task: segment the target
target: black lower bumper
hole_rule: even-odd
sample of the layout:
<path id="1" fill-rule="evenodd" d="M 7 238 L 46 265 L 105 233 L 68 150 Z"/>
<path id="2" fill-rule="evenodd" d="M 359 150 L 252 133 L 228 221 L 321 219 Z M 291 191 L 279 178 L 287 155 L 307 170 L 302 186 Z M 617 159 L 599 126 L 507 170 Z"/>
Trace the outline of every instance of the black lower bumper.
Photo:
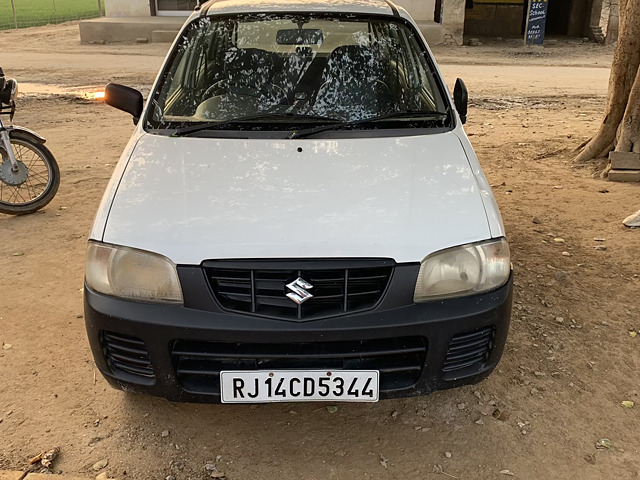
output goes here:
<path id="1" fill-rule="evenodd" d="M 490 293 L 456 299 L 398 307 L 299 323 L 177 306 L 155 305 L 123 300 L 99 294 L 85 286 L 85 317 L 87 330 L 96 365 L 111 385 L 119 389 L 164 397 L 173 401 L 220 403 L 219 370 L 282 369 L 354 369 L 363 368 L 381 370 L 380 397 L 388 398 L 424 395 L 433 391 L 477 382 L 489 375 L 501 358 L 509 327 L 512 299 L 512 278 L 506 285 Z"/>

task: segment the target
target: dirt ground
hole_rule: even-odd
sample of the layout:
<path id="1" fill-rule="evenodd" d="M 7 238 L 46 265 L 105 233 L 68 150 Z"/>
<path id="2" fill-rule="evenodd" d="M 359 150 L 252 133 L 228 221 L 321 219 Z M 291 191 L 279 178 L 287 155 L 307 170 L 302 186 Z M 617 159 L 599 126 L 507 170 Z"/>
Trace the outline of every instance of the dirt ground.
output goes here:
<path id="1" fill-rule="evenodd" d="M 63 179 L 57 197 L 42 212 L 22 217 L 0 216 L 0 397 L 0 469 L 22 469 L 31 456 L 57 445 L 63 449 L 54 471 L 94 477 L 93 464 L 106 458 L 108 477 L 123 479 L 205 479 L 204 463 L 215 462 L 230 480 L 267 479 L 502 479 L 628 479 L 640 477 L 640 340 L 629 333 L 640 331 L 640 230 L 624 229 L 620 220 L 640 208 L 640 185 L 609 183 L 571 166 L 572 150 L 595 132 L 603 110 L 612 49 L 568 40 L 541 52 L 523 49 L 515 40 L 474 47 L 434 49 L 450 86 L 458 75 L 466 80 L 472 100 L 467 129 L 499 202 L 511 245 L 516 278 L 513 320 L 504 358 L 495 373 L 480 384 L 411 399 L 342 405 L 332 414 L 321 404 L 285 404 L 249 406 L 174 404 L 158 398 L 128 395 L 110 388 L 95 370 L 81 318 L 84 250 L 90 225 L 111 172 L 133 128 L 128 115 L 69 93 L 81 87 L 87 91 L 113 80 L 148 89 L 168 45 L 80 45 L 77 24 L 66 25 L 0 33 L 0 66 L 26 84 L 15 122 L 43 133 L 60 164 Z M 597 441 L 610 438 L 611 448 L 596 449 Z M 48 84 L 53 96 L 30 84 Z M 626 400 L 637 402 L 632 409 L 620 405 Z"/>

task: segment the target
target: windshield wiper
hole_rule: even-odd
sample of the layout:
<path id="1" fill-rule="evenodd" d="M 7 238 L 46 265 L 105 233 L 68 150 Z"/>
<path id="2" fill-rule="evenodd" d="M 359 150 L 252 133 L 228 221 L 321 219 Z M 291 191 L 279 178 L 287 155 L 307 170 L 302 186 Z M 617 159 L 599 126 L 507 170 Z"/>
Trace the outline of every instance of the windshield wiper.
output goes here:
<path id="1" fill-rule="evenodd" d="M 171 136 L 184 136 L 201 131 L 222 129 L 235 124 L 260 120 L 275 120 L 280 119 L 293 120 L 298 119 L 322 121 L 324 123 L 328 122 L 335 123 L 339 123 L 340 119 L 317 115 L 313 115 L 290 113 L 267 113 L 251 115 L 221 121 L 200 123 L 193 125 L 178 128 L 173 132 Z"/>
<path id="2" fill-rule="evenodd" d="M 449 112 L 402 111 L 399 111 L 363 119 L 313 127 L 306 129 L 293 131 L 289 137 L 291 139 L 308 137 L 312 135 L 326 131 L 334 130 L 349 129 L 368 124 L 391 119 L 404 119 L 429 120 L 444 120 L 449 117 Z"/>

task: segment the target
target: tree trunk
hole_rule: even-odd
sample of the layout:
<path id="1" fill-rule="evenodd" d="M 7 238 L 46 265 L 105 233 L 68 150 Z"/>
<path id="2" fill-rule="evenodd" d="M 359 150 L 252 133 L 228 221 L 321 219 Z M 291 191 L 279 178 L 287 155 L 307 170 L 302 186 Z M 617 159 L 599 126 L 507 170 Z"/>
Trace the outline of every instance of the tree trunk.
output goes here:
<path id="1" fill-rule="evenodd" d="M 640 153 L 640 70 L 639 68 L 629 98 L 626 111 L 622 123 L 620 137 L 615 149 L 616 151 L 627 152 L 633 152 Z"/>
<path id="2" fill-rule="evenodd" d="M 628 104 L 630 94 L 640 66 L 640 0 L 620 0 L 620 32 L 612 66 L 604 120 L 598 132 L 576 158 L 574 162 L 582 164 L 589 163 L 598 158 L 606 157 L 611 149 L 617 143 L 616 138 Z M 638 118 L 637 111 L 635 117 L 637 124 Z"/>

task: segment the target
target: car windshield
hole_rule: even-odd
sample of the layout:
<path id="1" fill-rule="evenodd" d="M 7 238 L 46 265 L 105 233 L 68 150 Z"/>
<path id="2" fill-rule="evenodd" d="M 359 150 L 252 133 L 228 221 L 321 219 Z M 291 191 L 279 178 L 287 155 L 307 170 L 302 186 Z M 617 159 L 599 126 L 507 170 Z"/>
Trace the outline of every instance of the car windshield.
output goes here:
<path id="1" fill-rule="evenodd" d="M 371 122 L 370 128 L 400 128 L 404 126 L 443 127 L 449 121 L 448 106 L 429 57 L 413 28 L 399 19 L 319 14 L 254 14 L 219 17 L 203 17 L 190 24 L 175 47 L 160 78 L 146 120 L 146 128 L 154 130 L 172 129 L 189 133 L 220 128 L 235 130 L 289 130 L 327 124 L 362 126 Z"/>

